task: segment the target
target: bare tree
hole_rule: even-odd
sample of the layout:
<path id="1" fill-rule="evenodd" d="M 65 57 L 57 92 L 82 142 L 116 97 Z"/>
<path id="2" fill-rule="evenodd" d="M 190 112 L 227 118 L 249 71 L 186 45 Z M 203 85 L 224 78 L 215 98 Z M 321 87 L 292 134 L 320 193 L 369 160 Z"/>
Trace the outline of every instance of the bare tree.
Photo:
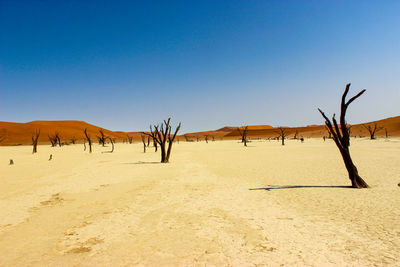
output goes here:
<path id="1" fill-rule="evenodd" d="M 57 131 L 55 134 L 55 137 L 59 146 L 60 148 L 61 146 L 61 140 L 60 135 Z"/>
<path id="2" fill-rule="evenodd" d="M 181 126 L 181 122 L 176 129 L 175 132 L 172 136 L 171 133 L 172 128 L 170 124 L 170 118 L 167 119 L 169 120 L 164 120 L 164 124 L 158 125 L 154 125 L 154 132 L 151 126 L 150 127 L 150 133 L 143 132 L 143 134 L 148 136 L 154 138 L 159 145 L 160 145 L 161 153 L 161 163 L 168 163 L 169 161 L 173 143 L 179 130 Z M 168 147 L 166 150 L 166 143 L 168 143 Z"/>
<path id="3" fill-rule="evenodd" d="M 132 144 L 133 140 L 133 137 L 129 135 L 127 135 L 128 140 L 129 144 Z"/>
<path id="4" fill-rule="evenodd" d="M 37 153 L 37 147 L 38 139 L 40 135 L 40 128 L 39 130 L 35 130 L 35 133 L 32 133 L 32 140 L 33 150 L 32 154 Z"/>
<path id="5" fill-rule="evenodd" d="M 205 135 L 205 140 L 207 144 L 208 142 L 208 135 Z"/>
<path id="6" fill-rule="evenodd" d="M 297 129 L 293 138 L 294 139 L 298 139 L 298 131 Z"/>
<path id="7" fill-rule="evenodd" d="M 379 124 L 375 123 L 372 125 L 363 125 L 364 128 L 368 131 L 370 135 L 370 139 L 372 140 L 376 139 L 375 137 L 375 133 L 385 128 L 381 127 L 378 127 L 378 125 Z"/>
<path id="8" fill-rule="evenodd" d="M 73 136 L 70 140 L 72 144 L 75 144 L 77 139 L 74 137 Z"/>
<path id="9" fill-rule="evenodd" d="M 99 129 L 100 136 L 97 136 L 99 143 L 100 144 L 101 144 L 104 148 L 105 144 L 107 138 L 104 133 L 103 129 Z"/>
<path id="10" fill-rule="evenodd" d="M 145 136 L 143 135 L 141 135 L 142 143 L 143 143 L 143 147 L 144 151 L 143 151 L 145 154 L 146 150 L 146 143 Z"/>
<path id="11" fill-rule="evenodd" d="M 87 143 L 88 141 L 89 149 L 89 153 L 92 153 L 92 142 L 90 137 L 87 132 L 87 128 L 85 128 L 84 133 L 86 137 Z M 86 149 L 86 144 L 85 146 L 85 151 Z"/>
<path id="12" fill-rule="evenodd" d="M 57 138 L 53 135 L 48 135 L 48 138 L 51 143 L 51 146 L 54 147 L 57 145 Z"/>
<path id="13" fill-rule="evenodd" d="M 244 143 L 244 146 L 247 146 L 247 138 L 248 126 L 246 126 L 242 129 L 244 130 L 242 132 L 239 126 L 238 129 L 239 133 L 241 136 L 241 142 Z"/>
<path id="14" fill-rule="evenodd" d="M 110 153 L 113 153 L 114 149 L 114 141 L 111 137 L 107 137 L 107 138 L 110 142 L 112 145 L 112 151 L 111 149 Z"/>
<path id="15" fill-rule="evenodd" d="M 150 136 L 148 136 L 147 143 L 147 147 L 149 147 L 150 143 Z"/>
<path id="16" fill-rule="evenodd" d="M 389 136 L 388 132 L 386 127 L 385 130 L 385 134 L 386 140 Z"/>
<path id="17" fill-rule="evenodd" d="M 213 135 L 212 137 L 212 141 L 214 142 L 215 141 L 215 137 Z"/>
<path id="18" fill-rule="evenodd" d="M 333 137 L 333 139 L 339 150 L 341 154 L 345 164 L 353 188 L 369 188 L 368 184 L 358 175 L 358 171 L 351 158 L 349 148 L 349 134 L 346 123 L 345 117 L 348 106 L 357 98 L 363 94 L 367 90 L 363 90 L 346 102 L 346 97 L 350 87 L 350 83 L 346 85 L 346 88 L 342 96 L 341 102 L 340 129 L 335 118 L 335 114 L 334 113 L 332 119 L 333 125 L 329 119 L 322 110 L 318 109 L 321 114 L 325 120 L 325 123 Z"/>
<path id="19" fill-rule="evenodd" d="M 280 138 L 282 141 L 282 146 L 285 145 L 284 140 L 285 142 L 285 138 L 289 135 L 289 129 L 287 128 L 281 127 L 276 128 L 279 130 L 275 131 L 279 136 L 277 137 Z"/>

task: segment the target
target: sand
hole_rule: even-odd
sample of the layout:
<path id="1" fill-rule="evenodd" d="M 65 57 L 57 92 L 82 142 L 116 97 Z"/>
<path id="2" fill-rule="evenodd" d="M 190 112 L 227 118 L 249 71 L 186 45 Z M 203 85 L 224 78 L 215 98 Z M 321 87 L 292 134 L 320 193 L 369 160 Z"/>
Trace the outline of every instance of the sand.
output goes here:
<path id="1" fill-rule="evenodd" d="M 83 151 L 83 145 L 72 145 L 60 147 L 38 146 L 38 154 L 32 155 L 30 146 L 0 147 L 0 266 L 130 266 L 134 265 L 153 266 L 281 266 L 285 265 L 330 266 L 400 266 L 400 176 L 400 139 L 379 140 L 352 139 L 351 152 L 360 174 L 372 188 L 368 189 L 350 189 L 346 171 L 337 149 L 331 140 L 324 142 L 320 139 L 306 139 L 304 144 L 290 139 L 283 148 L 278 141 L 252 141 L 247 148 L 237 141 L 196 142 L 175 144 L 169 165 L 158 163 L 160 155 L 151 149 L 144 155 L 141 144 L 117 144 L 114 153 L 100 153 L 109 150 L 96 145 L 92 154 Z M 15 165 L 8 166 L 9 159 L 14 159 Z M 51 153 L 54 160 L 47 161 Z"/>

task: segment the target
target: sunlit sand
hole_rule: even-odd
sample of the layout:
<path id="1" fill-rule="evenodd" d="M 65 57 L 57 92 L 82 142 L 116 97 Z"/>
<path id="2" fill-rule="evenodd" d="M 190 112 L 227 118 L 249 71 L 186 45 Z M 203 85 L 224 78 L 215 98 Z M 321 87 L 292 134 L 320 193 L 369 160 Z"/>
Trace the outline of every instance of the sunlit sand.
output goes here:
<path id="1" fill-rule="evenodd" d="M 372 140 L 351 138 L 351 153 L 360 175 L 372 188 L 362 190 L 347 188 L 350 184 L 344 164 L 333 140 L 305 139 L 305 143 L 288 139 L 284 147 L 277 141 L 251 141 L 246 148 L 238 141 L 183 142 L 175 143 L 169 164 L 161 164 L 159 152 L 155 153 L 152 146 L 143 154 L 142 144 L 116 144 L 114 153 L 102 153 L 110 149 L 96 145 L 92 154 L 83 150 L 83 144 L 54 147 L 39 145 L 37 154 L 31 154 L 32 146 L 0 147 L 0 266 L 115 266 L 148 265 L 152 266 L 175 265 L 195 266 L 212 265 L 224 266 L 285 265 L 339 266 L 399 265 L 400 231 L 400 139 L 396 138 Z M 10 159 L 14 160 L 14 165 L 8 165 Z"/>

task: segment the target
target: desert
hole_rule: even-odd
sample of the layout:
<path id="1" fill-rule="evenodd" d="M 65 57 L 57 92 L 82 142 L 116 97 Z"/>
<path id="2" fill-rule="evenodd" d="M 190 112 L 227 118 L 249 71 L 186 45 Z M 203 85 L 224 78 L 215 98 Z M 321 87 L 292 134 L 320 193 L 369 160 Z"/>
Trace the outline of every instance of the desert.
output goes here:
<path id="1" fill-rule="evenodd" d="M 1 178 L 0 223 L 0 261 L 2 266 L 118 266 L 135 265 L 158 266 L 194 266 L 215 265 L 248 266 L 313 265 L 390 266 L 399 265 L 398 252 L 400 248 L 400 197 L 399 193 L 400 171 L 400 139 L 395 137 L 388 139 L 351 138 L 352 155 L 361 175 L 371 187 L 363 190 L 350 188 L 345 168 L 333 141 L 320 138 L 309 138 L 302 143 L 298 140 L 287 140 L 284 147 L 276 140 L 253 140 L 245 148 L 239 140 L 188 142 L 181 141 L 175 144 L 170 164 L 159 163 L 160 155 L 151 148 L 144 154 L 141 143 L 126 144 L 117 143 L 114 153 L 101 153 L 110 149 L 96 144 L 91 154 L 83 150 L 83 144 L 54 147 L 39 144 L 37 154 L 31 154 L 31 146 L 0 146 Z M 8 166 L 9 158 L 14 159 L 14 165 Z"/>

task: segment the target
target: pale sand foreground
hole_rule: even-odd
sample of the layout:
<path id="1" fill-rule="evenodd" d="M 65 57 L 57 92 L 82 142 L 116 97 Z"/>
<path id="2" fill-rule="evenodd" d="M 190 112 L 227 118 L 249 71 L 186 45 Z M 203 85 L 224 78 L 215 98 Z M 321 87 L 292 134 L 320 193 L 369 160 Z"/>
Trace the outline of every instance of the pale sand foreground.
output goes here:
<path id="1" fill-rule="evenodd" d="M 175 144 L 170 164 L 159 164 L 159 154 L 150 149 L 144 155 L 140 144 L 117 144 L 114 154 L 100 152 L 109 149 L 96 146 L 92 154 L 83 151 L 83 145 L 58 147 L 38 146 L 38 154 L 31 155 L 31 147 L 0 147 L 0 266 L 77 266 L 172 265 L 203 266 L 298 265 L 324 266 L 329 265 L 381 265 L 400 266 L 400 179 L 400 140 L 352 140 L 351 151 L 360 174 L 372 188 L 360 190 L 339 187 L 350 185 L 342 160 L 333 142 L 307 139 L 304 144 L 290 139 L 283 148 L 277 141 L 254 141 L 246 148 L 236 141 L 227 141 Z M 8 167 L 8 161 L 12 158 L 16 164 Z M 49 154 L 53 154 L 53 160 L 48 162 Z"/>

